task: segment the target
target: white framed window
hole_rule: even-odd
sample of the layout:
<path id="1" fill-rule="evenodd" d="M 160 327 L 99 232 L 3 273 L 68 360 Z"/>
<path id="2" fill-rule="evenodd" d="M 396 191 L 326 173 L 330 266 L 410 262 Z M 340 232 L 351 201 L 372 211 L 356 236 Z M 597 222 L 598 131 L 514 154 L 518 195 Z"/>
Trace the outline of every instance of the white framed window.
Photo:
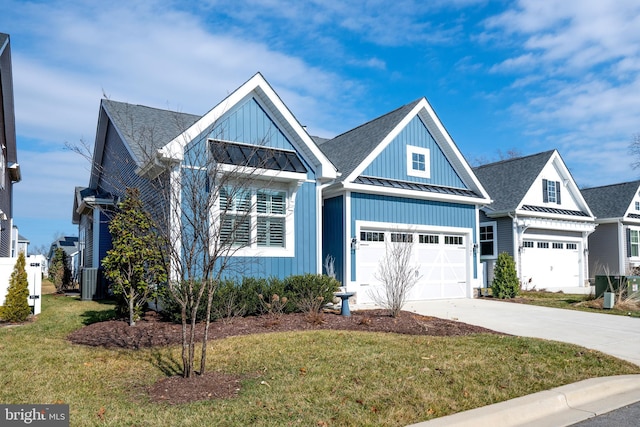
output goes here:
<path id="1" fill-rule="evenodd" d="M 632 257 L 638 257 L 640 254 L 640 247 L 639 230 L 635 229 L 630 229 L 629 232 L 629 246 L 630 252 L 629 256 Z"/>
<path id="2" fill-rule="evenodd" d="M 221 242 L 232 242 L 231 245 L 239 248 L 235 254 L 241 256 L 294 256 L 294 238 L 293 234 L 294 220 L 293 210 L 289 205 L 293 203 L 288 190 L 277 188 L 237 188 L 228 186 L 220 189 L 218 212 L 220 224 L 219 238 Z"/>
<path id="3" fill-rule="evenodd" d="M 552 248 L 555 249 L 562 249 L 564 248 L 564 244 L 560 242 L 553 242 L 552 244 Z"/>
<path id="4" fill-rule="evenodd" d="M 635 201 L 635 209 L 636 211 L 640 211 L 640 201 Z"/>
<path id="5" fill-rule="evenodd" d="M 497 228 L 497 222 L 491 222 L 489 223 L 481 223 L 479 231 L 480 233 L 480 255 L 483 257 L 497 257 L 497 240 L 495 235 Z"/>
<path id="6" fill-rule="evenodd" d="M 412 176 L 426 178 L 430 178 L 430 150 L 427 148 L 408 145 L 407 148 L 407 175 Z"/>
<path id="7" fill-rule="evenodd" d="M 566 249 L 569 250 L 577 250 L 577 244 L 575 243 L 567 243 L 566 245 Z"/>
<path id="8" fill-rule="evenodd" d="M 523 243 L 523 247 L 526 248 L 534 248 L 534 242 L 532 241 L 524 241 Z"/>
<path id="9" fill-rule="evenodd" d="M 547 242 L 537 242 L 537 248 L 544 249 L 548 249 L 549 247 L 549 243 Z"/>
<path id="10" fill-rule="evenodd" d="M 548 203 L 561 204 L 561 191 L 560 189 L 561 185 L 559 181 L 555 181 L 543 179 L 543 202 Z"/>

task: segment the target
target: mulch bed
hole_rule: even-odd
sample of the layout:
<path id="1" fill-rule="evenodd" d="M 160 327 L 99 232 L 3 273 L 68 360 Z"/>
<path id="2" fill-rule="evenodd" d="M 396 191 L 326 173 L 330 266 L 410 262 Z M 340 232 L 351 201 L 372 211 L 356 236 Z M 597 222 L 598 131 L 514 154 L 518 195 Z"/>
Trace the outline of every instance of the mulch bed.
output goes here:
<path id="1" fill-rule="evenodd" d="M 236 318 L 211 323 L 209 330 L 209 339 L 218 339 L 233 336 L 261 333 L 307 330 L 338 330 L 399 333 L 411 335 L 454 336 L 497 332 L 474 325 L 407 312 L 401 312 L 397 318 L 392 318 L 383 310 L 352 311 L 350 318 L 329 311 L 313 318 L 301 313 L 270 316 Z M 91 324 L 71 333 L 68 338 L 72 343 L 110 348 L 135 349 L 175 345 L 179 345 L 182 341 L 181 325 L 165 321 L 153 312 L 149 312 L 133 327 L 129 327 L 127 322 L 119 320 L 104 321 Z M 221 373 L 211 372 L 204 375 L 197 375 L 187 379 L 176 376 L 162 379 L 147 390 L 152 401 L 177 404 L 200 400 L 235 397 L 239 391 L 241 378 Z M 197 338 L 201 339 L 204 325 L 197 325 Z"/>

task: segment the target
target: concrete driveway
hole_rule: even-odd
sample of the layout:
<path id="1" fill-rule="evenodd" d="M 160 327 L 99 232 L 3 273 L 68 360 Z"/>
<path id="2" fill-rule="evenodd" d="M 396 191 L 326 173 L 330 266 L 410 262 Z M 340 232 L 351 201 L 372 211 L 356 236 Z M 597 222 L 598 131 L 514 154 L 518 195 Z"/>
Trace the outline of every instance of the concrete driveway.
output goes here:
<path id="1" fill-rule="evenodd" d="M 403 309 L 425 315 L 455 320 L 488 328 L 493 330 L 515 335 L 540 338 L 576 344 L 626 360 L 640 366 L 640 318 L 635 318 L 605 314 L 592 313 L 504 302 L 480 298 L 478 299 L 457 299 L 411 302 L 406 304 Z"/>

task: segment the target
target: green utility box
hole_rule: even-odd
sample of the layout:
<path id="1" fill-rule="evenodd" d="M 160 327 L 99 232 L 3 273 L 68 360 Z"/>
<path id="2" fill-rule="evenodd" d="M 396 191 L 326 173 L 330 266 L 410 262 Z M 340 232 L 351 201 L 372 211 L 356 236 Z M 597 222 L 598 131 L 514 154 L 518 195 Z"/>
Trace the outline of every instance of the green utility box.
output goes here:
<path id="1" fill-rule="evenodd" d="M 640 276 L 627 276 L 627 296 L 640 293 Z"/>
<path id="2" fill-rule="evenodd" d="M 597 275 L 595 278 L 595 297 L 599 298 L 603 296 L 605 292 L 611 291 L 610 284 L 613 288 L 613 292 L 617 293 L 621 285 L 627 287 L 627 296 L 640 293 L 640 276 L 611 276 Z"/>
<path id="3" fill-rule="evenodd" d="M 595 297 L 599 298 L 603 297 L 604 293 L 610 291 L 610 283 L 613 288 L 613 291 L 616 292 L 619 288 L 621 284 L 625 281 L 625 276 L 615 276 L 595 275 Z"/>

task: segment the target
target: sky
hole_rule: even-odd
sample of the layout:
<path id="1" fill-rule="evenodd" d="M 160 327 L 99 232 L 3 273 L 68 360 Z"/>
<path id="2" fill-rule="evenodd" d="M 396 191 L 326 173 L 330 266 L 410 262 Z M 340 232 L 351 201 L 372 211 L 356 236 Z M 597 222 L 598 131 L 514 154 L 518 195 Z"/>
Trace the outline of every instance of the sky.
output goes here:
<path id="1" fill-rule="evenodd" d="M 9 33 L 11 42 L 18 154 L 23 180 L 14 186 L 14 223 L 31 243 L 30 249 L 49 246 L 57 235 L 78 235 L 71 220 L 75 187 L 89 185 L 89 161 L 64 147 L 94 144 L 100 100 L 104 97 L 114 100 L 203 115 L 257 72 L 261 72 L 311 135 L 330 138 L 424 96 L 471 165 L 498 160 L 513 151 L 525 156 L 557 148 L 580 188 L 637 180 L 640 172 L 632 168 L 629 145 L 640 132 L 640 4 L 637 0 L 367 0 L 201 0 L 197 2 L 162 0 L 71 0 L 45 1 L 3 0 L 0 9 L 0 32 Z"/>

